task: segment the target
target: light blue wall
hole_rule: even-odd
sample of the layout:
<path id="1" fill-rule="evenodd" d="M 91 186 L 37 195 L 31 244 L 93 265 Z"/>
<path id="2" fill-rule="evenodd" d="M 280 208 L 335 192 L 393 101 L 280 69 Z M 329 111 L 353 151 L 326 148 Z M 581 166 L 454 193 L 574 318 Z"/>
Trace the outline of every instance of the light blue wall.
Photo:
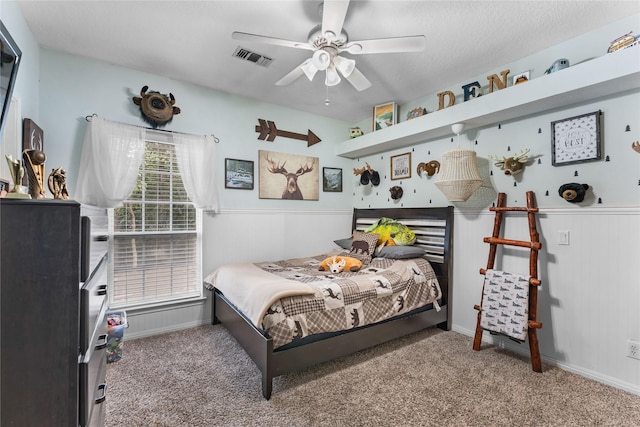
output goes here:
<path id="1" fill-rule="evenodd" d="M 178 81 L 89 59 L 43 49 L 40 54 L 41 78 L 40 126 L 45 130 L 45 150 L 48 168 L 65 167 L 68 172 L 70 193 L 73 197 L 84 134 L 87 124 L 84 116 L 96 114 L 105 119 L 147 127 L 140 117 L 139 109 L 132 101 L 132 96 L 138 96 L 142 86 L 148 85 L 151 90 L 173 94 L 181 111 L 164 129 L 195 134 L 213 134 L 220 139 L 217 149 L 217 160 L 212 161 L 211 169 L 219 178 L 221 208 L 302 209 L 349 209 L 351 205 L 351 189 L 348 182 L 342 193 L 325 193 L 320 191 L 319 201 L 259 200 L 257 176 L 253 191 L 224 189 L 224 158 L 254 160 L 257 173 L 258 161 L 258 150 L 268 150 L 320 158 L 319 178 L 323 167 L 348 168 L 351 162 L 333 155 L 334 144 L 343 139 L 350 127 L 347 123 L 252 100 Z M 323 140 L 309 148 L 304 141 L 279 137 L 273 142 L 259 141 L 255 129 L 259 118 L 273 120 L 280 129 L 305 134 L 309 128 Z"/>
<path id="2" fill-rule="evenodd" d="M 578 208 L 588 206 L 640 206 L 640 156 L 631 149 L 632 142 L 640 140 L 640 91 L 636 88 L 626 93 L 609 96 L 572 106 L 523 117 L 464 132 L 460 139 L 460 148 L 472 148 L 477 152 L 480 171 L 487 184 L 466 202 L 454 203 L 456 207 L 464 209 L 489 207 L 498 192 L 505 192 L 509 203 L 523 202 L 526 190 L 536 191 L 539 207 L 563 207 Z M 457 142 L 449 137 L 416 144 L 406 148 L 360 158 L 354 162 L 354 167 L 362 167 L 366 161 L 375 169 L 381 171 L 382 181 L 378 187 L 362 186 L 352 176 L 354 207 L 427 206 L 451 205 L 433 183 L 436 177 L 418 177 L 415 170 L 418 163 L 441 159 L 443 153 L 457 147 Z M 452 109 L 463 103 L 463 85 L 477 81 L 483 86 L 483 97 L 489 97 L 487 76 L 509 69 L 509 87 L 513 75 L 529 70 L 531 79 L 542 77 L 545 71 L 556 59 L 567 58 L 574 65 L 606 54 L 611 41 L 628 32 L 640 33 L 640 15 L 634 15 L 510 64 L 501 66 L 453 85 L 443 87 L 438 92 L 449 90 L 455 94 L 456 102 Z M 551 122 L 598 110 L 603 111 L 602 142 L 602 160 L 572 165 L 551 166 Z M 504 176 L 487 156 L 509 156 L 527 148 L 531 149 L 529 155 L 532 159 L 523 173 L 515 177 Z M 395 182 L 385 178 L 389 173 L 390 155 L 412 152 L 412 178 Z M 568 203 L 558 196 L 558 187 L 569 182 L 585 183 L 592 187 L 583 203 L 577 204 Z M 407 112 L 416 107 L 423 107 L 432 112 L 438 109 L 437 91 L 399 107 L 399 118 L 404 122 Z M 402 185 L 405 197 L 398 201 L 390 200 L 388 188 L 394 185 Z M 371 129 L 369 120 L 356 124 L 366 130 Z M 640 62 L 640 46 L 631 48 L 636 51 Z M 475 102 L 472 97 L 467 103 Z"/>

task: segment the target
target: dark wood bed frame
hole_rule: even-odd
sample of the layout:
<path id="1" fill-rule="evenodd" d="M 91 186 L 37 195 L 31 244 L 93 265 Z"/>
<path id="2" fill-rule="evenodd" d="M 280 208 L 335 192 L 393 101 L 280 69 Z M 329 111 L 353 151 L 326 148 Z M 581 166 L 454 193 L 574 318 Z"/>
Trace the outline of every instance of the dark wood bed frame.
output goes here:
<path id="1" fill-rule="evenodd" d="M 451 329 L 452 315 L 450 302 L 452 267 L 453 207 L 436 208 L 354 209 L 352 230 L 363 230 L 380 217 L 394 218 L 408 225 L 417 235 L 416 245 L 425 248 L 427 252 L 426 258 L 430 261 L 437 275 L 442 292 L 441 312 L 431 309 L 418 311 L 376 324 L 361 327 L 293 347 L 286 346 L 274 351 L 272 340 L 245 318 L 216 288 L 213 292 L 212 315 L 212 324 L 222 323 L 256 364 L 262 373 L 262 392 L 265 399 L 271 398 L 273 378 L 362 350 L 434 326 L 447 330 Z"/>

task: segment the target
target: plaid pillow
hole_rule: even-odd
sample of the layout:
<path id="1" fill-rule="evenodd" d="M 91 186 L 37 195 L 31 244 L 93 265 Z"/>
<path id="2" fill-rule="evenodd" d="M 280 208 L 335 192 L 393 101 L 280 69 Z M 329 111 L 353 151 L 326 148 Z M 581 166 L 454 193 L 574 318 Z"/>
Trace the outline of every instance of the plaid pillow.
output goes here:
<path id="1" fill-rule="evenodd" d="M 353 239 L 350 250 L 349 256 L 354 257 L 360 260 L 365 264 L 370 263 L 372 258 L 373 258 L 379 235 L 374 233 L 366 233 L 358 231 L 354 231 L 353 235 Z"/>

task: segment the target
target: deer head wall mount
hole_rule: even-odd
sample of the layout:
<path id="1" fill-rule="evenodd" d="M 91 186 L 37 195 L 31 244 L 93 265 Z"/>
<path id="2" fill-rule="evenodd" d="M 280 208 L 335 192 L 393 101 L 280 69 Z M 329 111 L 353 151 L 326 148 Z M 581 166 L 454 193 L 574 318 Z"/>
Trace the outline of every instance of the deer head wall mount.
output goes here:
<path id="1" fill-rule="evenodd" d="M 530 149 L 525 149 L 519 153 L 514 156 L 510 157 L 505 157 L 499 158 L 493 155 L 488 155 L 489 159 L 496 161 L 495 165 L 499 167 L 503 170 L 505 175 L 512 176 L 521 173 L 529 159 L 527 155 L 530 151 Z"/>

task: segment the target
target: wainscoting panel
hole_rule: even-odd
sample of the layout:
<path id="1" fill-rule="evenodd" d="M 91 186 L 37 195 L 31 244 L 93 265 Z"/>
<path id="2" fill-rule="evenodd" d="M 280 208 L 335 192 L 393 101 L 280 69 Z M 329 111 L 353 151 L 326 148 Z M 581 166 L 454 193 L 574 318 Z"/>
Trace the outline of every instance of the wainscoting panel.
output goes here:
<path id="1" fill-rule="evenodd" d="M 333 240 L 350 236 L 351 230 L 352 210 L 318 211 L 250 210 L 224 210 L 216 214 L 203 214 L 203 278 L 222 264 L 230 263 L 276 260 L 317 254 L 337 248 Z M 159 307 L 127 310 L 129 326 L 125 331 L 125 340 L 160 334 L 210 323 L 210 292 L 205 290 L 204 299 L 200 301 L 180 303 Z"/>
<path id="2" fill-rule="evenodd" d="M 538 333 L 543 361 L 561 366 L 566 369 L 640 395 L 640 361 L 626 357 L 627 339 L 640 340 L 640 208 L 573 208 L 568 209 L 540 209 L 538 229 L 543 248 L 540 253 L 539 276 L 542 282 L 538 298 L 539 304 L 538 317 L 544 326 Z M 477 312 L 472 307 L 480 302 L 483 277 L 478 269 L 486 266 L 489 246 L 481 240 L 492 233 L 494 213 L 485 212 L 472 214 L 455 211 L 455 230 L 453 319 L 454 330 L 472 336 L 475 329 Z M 528 249 L 512 248 L 498 253 L 496 269 L 528 274 Z M 505 221 L 504 238 L 529 240 L 526 216 L 508 216 Z M 510 340 L 485 333 L 484 339 L 526 355 L 530 352 L 527 343 L 518 344 Z M 569 231 L 569 245 L 559 245 L 558 231 Z"/>

